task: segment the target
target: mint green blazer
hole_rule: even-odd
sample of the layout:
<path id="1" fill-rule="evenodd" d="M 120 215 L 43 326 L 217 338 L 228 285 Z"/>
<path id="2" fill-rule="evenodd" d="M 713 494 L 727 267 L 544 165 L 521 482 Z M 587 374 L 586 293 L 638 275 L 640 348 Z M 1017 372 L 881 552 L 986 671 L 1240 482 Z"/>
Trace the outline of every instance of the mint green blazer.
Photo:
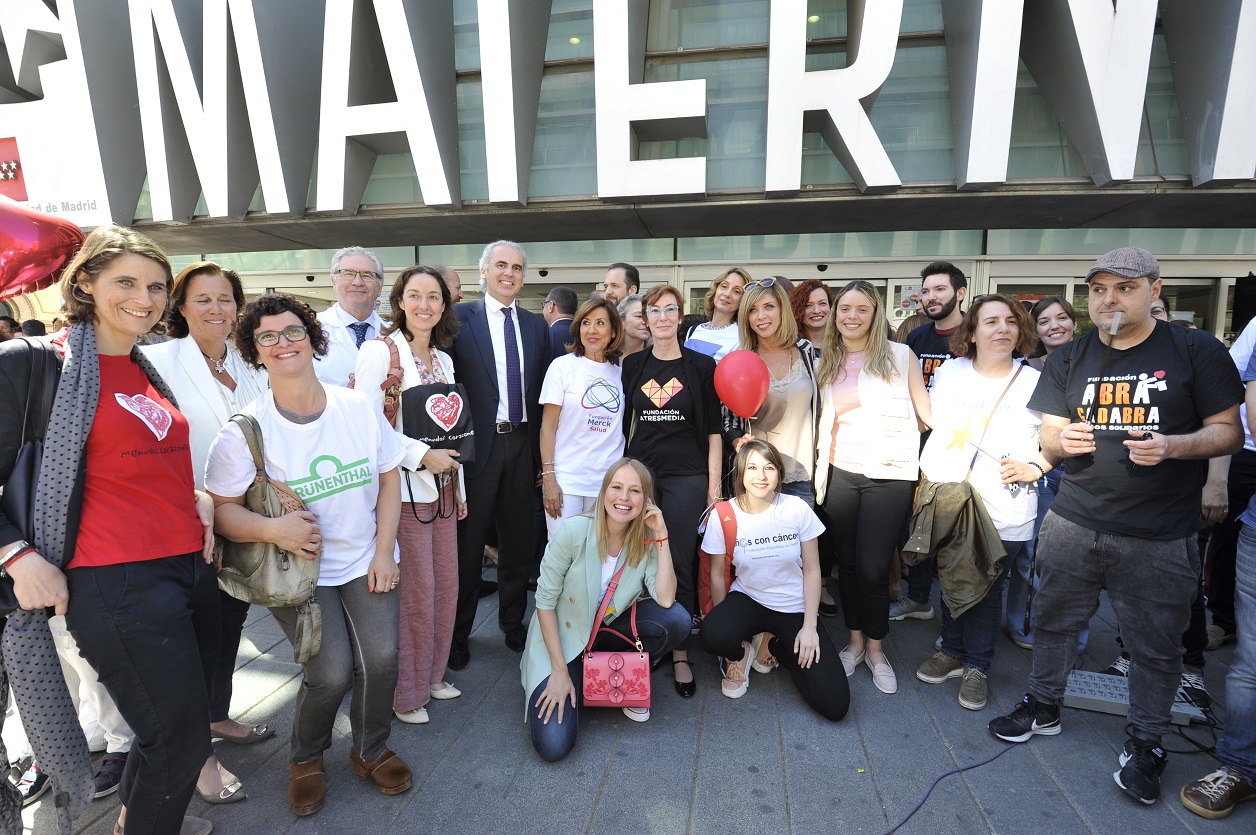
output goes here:
<path id="1" fill-rule="evenodd" d="M 553 610 L 557 618 L 564 660 L 569 663 L 580 655 L 588 641 L 601 600 L 600 591 L 602 556 L 598 552 L 595 524 L 589 515 L 578 515 L 564 520 L 555 538 L 549 543 L 541 564 L 535 597 L 536 609 Z M 647 546 L 647 556 L 638 565 L 625 567 L 603 622 L 609 623 L 620 613 L 626 612 L 633 602 L 646 595 L 656 599 L 657 552 L 653 546 Z M 535 612 L 530 622 L 526 646 L 520 663 L 521 677 L 525 698 L 525 721 L 527 701 L 532 692 L 553 670 Z"/>

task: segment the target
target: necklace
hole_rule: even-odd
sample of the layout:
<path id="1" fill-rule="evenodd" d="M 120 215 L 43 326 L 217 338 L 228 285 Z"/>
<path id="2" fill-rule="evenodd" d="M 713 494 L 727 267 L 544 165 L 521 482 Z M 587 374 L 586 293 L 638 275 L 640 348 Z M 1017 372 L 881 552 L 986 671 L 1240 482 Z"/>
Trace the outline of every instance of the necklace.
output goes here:
<path id="1" fill-rule="evenodd" d="M 735 320 L 725 324 L 717 326 L 713 325 L 709 322 L 705 323 L 706 328 L 710 331 L 720 331 L 737 324 Z"/>
<path id="2" fill-rule="evenodd" d="M 325 409 L 320 409 L 314 413 L 306 415 L 299 414 L 286 409 L 276 402 L 275 406 L 278 412 L 284 417 L 290 421 L 297 424 L 306 424 L 314 422 L 321 416 Z"/>
<path id="3" fill-rule="evenodd" d="M 221 359 L 216 359 L 201 351 L 203 356 L 213 367 L 213 372 L 220 374 L 226 373 L 226 369 L 225 365 L 228 353 L 226 347 L 224 347 L 224 352 Z"/>

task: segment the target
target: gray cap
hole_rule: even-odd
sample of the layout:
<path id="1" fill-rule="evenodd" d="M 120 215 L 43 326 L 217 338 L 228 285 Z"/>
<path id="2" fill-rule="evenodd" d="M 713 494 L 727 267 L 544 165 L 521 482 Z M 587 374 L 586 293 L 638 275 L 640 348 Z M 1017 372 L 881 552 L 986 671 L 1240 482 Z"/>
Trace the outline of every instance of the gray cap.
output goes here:
<path id="1" fill-rule="evenodd" d="M 1145 277 L 1155 280 L 1160 278 L 1160 269 L 1157 259 L 1147 250 L 1136 247 L 1122 247 L 1106 253 L 1093 263 L 1086 276 L 1087 284 L 1093 276 L 1099 273 L 1107 273 L 1127 278 L 1138 278 Z"/>

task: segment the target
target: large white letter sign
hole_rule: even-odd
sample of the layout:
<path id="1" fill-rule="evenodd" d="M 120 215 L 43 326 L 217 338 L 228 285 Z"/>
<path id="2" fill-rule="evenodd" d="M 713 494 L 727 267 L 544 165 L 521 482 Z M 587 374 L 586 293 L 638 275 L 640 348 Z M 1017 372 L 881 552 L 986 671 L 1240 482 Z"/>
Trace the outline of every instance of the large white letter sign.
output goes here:
<path id="1" fill-rule="evenodd" d="M 268 212 L 287 213 L 289 209 L 266 78 L 252 0 L 130 0 L 130 17 L 142 131 L 154 220 L 189 221 L 203 189 L 209 216 L 243 219 L 258 184 L 258 156 L 265 160 L 263 183 Z M 233 62 L 227 38 L 229 5 L 240 63 Z M 252 126 L 252 142 L 245 116 L 246 105 Z M 249 84 L 242 84 L 241 63 Z M 158 61 L 157 42 L 165 63 Z M 171 116 L 177 111 L 181 126 Z"/>
<path id="2" fill-rule="evenodd" d="M 489 200 L 493 202 L 526 203 L 551 4 L 551 0 L 478 0 L 478 15 L 480 55 Z"/>
<path id="3" fill-rule="evenodd" d="M 356 211 L 378 153 L 398 149 L 385 135 L 403 133 L 412 157 L 425 205 L 458 205 L 460 201 L 451 0 L 373 0 L 377 31 L 362 39 L 369 44 L 381 40 L 389 71 L 371 73 L 372 64 L 352 47 L 359 40 L 353 30 L 371 25 L 371 18 L 364 5 L 371 0 L 356 0 L 361 9 L 355 14 L 355 0 L 327 0 L 320 117 L 316 208 L 321 211 Z M 350 99 L 370 101 L 386 94 L 390 86 L 397 100 L 355 104 Z M 362 71 L 355 70 L 351 97 L 351 68 L 359 61 L 364 65 Z"/>
<path id="4" fill-rule="evenodd" d="M 598 0 L 593 4 L 598 196 L 605 199 L 669 195 L 700 195 L 706 192 L 706 157 L 648 160 L 633 159 L 638 141 L 706 136 L 706 85 L 704 79 L 643 83 L 648 0 Z"/>
<path id="5" fill-rule="evenodd" d="M 1092 0 L 1042 0 L 1025 4 L 1021 56 L 1098 186 L 1132 179 L 1141 127 L 1158 0 L 1123 0 L 1117 5 Z"/>
<path id="6" fill-rule="evenodd" d="M 951 108 L 953 116 L 957 185 L 961 190 L 993 187 L 1006 181 L 1019 56 L 1022 4 L 1005 0 L 942 0 Z"/>
<path id="7" fill-rule="evenodd" d="M 1223 185 L 1251 179 L 1256 175 L 1256 57 L 1256 4 L 1237 2 L 1200 3 L 1195 0 L 1165 0 L 1161 5 L 1163 29 L 1184 130 L 1194 185 Z"/>
<path id="8" fill-rule="evenodd" d="M 903 4 L 902 0 L 848 0 L 849 33 L 846 68 L 809 72 L 805 70 L 807 0 L 774 0 L 771 8 L 765 190 L 770 195 L 786 195 L 800 190 L 804 114 L 818 112 L 821 116 L 821 134 L 862 192 L 876 193 L 897 189 L 902 184 L 867 114 L 893 66 Z"/>

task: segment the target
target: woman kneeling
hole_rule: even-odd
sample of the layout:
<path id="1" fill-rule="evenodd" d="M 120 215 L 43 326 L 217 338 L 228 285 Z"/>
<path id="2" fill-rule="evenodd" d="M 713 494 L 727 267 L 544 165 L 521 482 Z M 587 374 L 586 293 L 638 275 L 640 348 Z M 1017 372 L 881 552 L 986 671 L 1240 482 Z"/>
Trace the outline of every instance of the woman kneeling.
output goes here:
<path id="1" fill-rule="evenodd" d="M 748 671 L 755 652 L 747 640 L 763 631 L 774 635 L 768 646 L 778 663 L 788 669 L 803 699 L 824 717 L 836 721 L 845 716 L 849 706 L 849 689 L 844 671 L 827 633 L 816 628 L 821 582 L 816 539 L 825 530 L 808 503 L 796 497 L 779 493 L 784 463 L 776 449 L 761 439 L 746 442 L 737 453 L 734 468 L 734 499 L 726 504 L 732 508 L 735 525 L 735 548 L 727 549 L 724 532 L 725 520 L 713 512 L 701 548 L 711 556 L 711 590 L 714 607 L 702 623 L 701 644 L 709 653 L 726 659 L 726 674 L 721 691 L 730 698 L 739 698 L 748 688 Z M 723 554 L 730 553 L 737 578 L 727 586 Z"/>
<path id="2" fill-rule="evenodd" d="M 566 519 L 544 553 L 536 594 L 536 608 L 520 666 L 533 745 L 542 758 L 550 762 L 564 758 L 575 745 L 578 728 L 577 706 L 583 697 L 582 655 L 612 579 L 619 575 L 602 624 L 625 636 L 633 633 L 632 610 L 635 606 L 635 629 L 645 650 L 654 658 L 670 651 L 690 634 L 691 614 L 675 601 L 676 579 L 668 546 L 668 533 L 661 511 L 653 502 L 653 478 L 645 465 L 626 457 L 613 464 L 603 478 L 598 499 L 592 511 Z M 594 643 L 594 650 L 620 649 L 632 646 L 605 630 Z M 649 708 L 623 708 L 625 714 L 636 722 L 649 720 Z"/>

